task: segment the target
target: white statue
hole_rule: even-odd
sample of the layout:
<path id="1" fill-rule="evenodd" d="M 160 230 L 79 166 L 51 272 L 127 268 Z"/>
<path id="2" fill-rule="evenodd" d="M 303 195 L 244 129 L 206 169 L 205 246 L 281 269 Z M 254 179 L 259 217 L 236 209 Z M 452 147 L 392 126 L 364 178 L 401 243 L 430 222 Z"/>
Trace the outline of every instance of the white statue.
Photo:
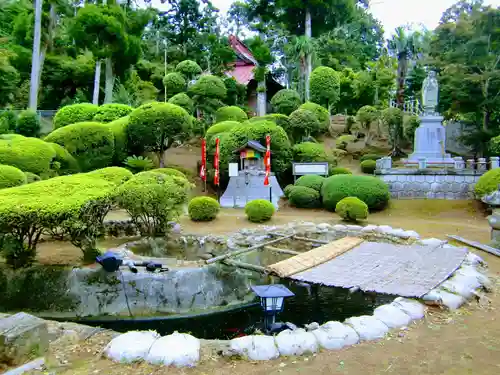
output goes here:
<path id="1" fill-rule="evenodd" d="M 435 71 L 430 71 L 425 79 L 423 83 L 422 92 L 422 104 L 425 114 L 434 114 L 438 105 L 438 97 L 439 89 Z"/>

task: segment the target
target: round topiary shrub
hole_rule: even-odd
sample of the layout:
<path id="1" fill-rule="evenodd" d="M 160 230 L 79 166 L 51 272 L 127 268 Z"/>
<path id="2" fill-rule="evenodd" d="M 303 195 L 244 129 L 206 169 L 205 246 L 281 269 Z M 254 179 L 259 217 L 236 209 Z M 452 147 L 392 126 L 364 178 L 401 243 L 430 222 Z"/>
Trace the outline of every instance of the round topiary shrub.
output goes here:
<path id="1" fill-rule="evenodd" d="M 186 81 L 182 74 L 175 72 L 167 74 L 164 78 L 163 82 L 166 88 L 167 97 L 171 97 L 181 92 L 185 91 L 186 87 Z"/>
<path id="2" fill-rule="evenodd" d="M 192 199 L 189 203 L 188 208 L 188 212 L 191 220 L 196 221 L 211 221 L 215 219 L 220 210 L 220 206 L 217 200 L 210 197 L 200 196 Z"/>
<path id="3" fill-rule="evenodd" d="M 106 167 L 112 165 L 115 148 L 114 135 L 109 126 L 103 124 L 92 122 L 81 122 L 57 129 L 48 135 L 45 139 L 48 142 L 56 143 L 66 148 L 76 159 L 83 172 Z"/>
<path id="4" fill-rule="evenodd" d="M 355 222 L 361 220 L 365 220 L 368 216 L 368 207 L 366 203 L 359 199 L 355 197 L 347 197 L 339 201 L 336 206 L 335 211 L 343 220 L 348 221 Z"/>
<path id="5" fill-rule="evenodd" d="M 130 118 L 129 116 L 125 116 L 106 124 L 110 129 L 113 132 L 115 144 L 115 151 L 113 159 L 113 165 L 121 165 L 128 156 L 128 151 L 127 128 Z"/>
<path id="6" fill-rule="evenodd" d="M 271 219 L 275 211 L 274 205 L 270 202 L 266 200 L 262 199 L 257 199 L 247 203 L 245 207 L 245 212 L 249 221 L 255 223 L 260 223 L 265 222 Z"/>
<path id="7" fill-rule="evenodd" d="M 225 121 L 232 121 L 243 122 L 249 119 L 247 115 L 241 108 L 236 106 L 225 106 L 227 107 L 222 107 L 217 110 L 215 115 L 217 123 Z"/>
<path id="8" fill-rule="evenodd" d="M 317 192 L 321 192 L 321 188 L 325 180 L 325 178 L 321 176 L 317 175 L 305 175 L 301 177 L 295 182 L 295 186 L 301 186 L 313 189 L 317 191 Z"/>
<path id="9" fill-rule="evenodd" d="M 368 205 L 370 210 L 379 210 L 385 208 L 389 202 L 390 196 L 389 188 L 386 183 L 376 177 L 348 175 L 343 174 L 330 177 L 324 180 L 321 193 L 324 207 L 330 211 L 334 211 L 338 202 L 344 198 L 349 197 L 357 197 Z"/>
<path id="10" fill-rule="evenodd" d="M 188 179 L 186 175 L 182 172 L 178 170 L 171 168 L 157 168 L 150 171 L 152 172 L 163 173 L 161 174 L 167 175 L 181 177 L 187 180 Z"/>
<path id="11" fill-rule="evenodd" d="M 99 107 L 96 105 L 88 103 L 80 103 L 62 107 L 56 114 L 53 121 L 55 130 L 56 129 L 79 122 L 92 121 L 97 112 Z"/>
<path id="12" fill-rule="evenodd" d="M 212 98 L 217 99 L 221 99 L 225 98 L 227 94 L 227 90 L 225 85 L 223 81 L 218 77 L 211 75 L 204 75 L 197 80 L 189 89 L 189 92 L 193 94 L 198 96 Z"/>
<path id="13" fill-rule="evenodd" d="M 202 70 L 200 66 L 194 61 L 190 60 L 184 60 L 177 64 L 176 69 L 175 67 L 176 72 L 181 73 L 187 80 L 191 80 L 202 73 Z"/>
<path id="14" fill-rule="evenodd" d="M 290 184 L 286 186 L 283 191 L 284 191 L 284 195 L 288 200 L 290 195 L 290 194 L 292 190 L 295 186 L 296 185 Z"/>
<path id="15" fill-rule="evenodd" d="M 205 137 L 207 140 L 207 144 L 213 138 L 220 134 L 229 132 L 232 129 L 236 127 L 241 125 L 242 124 L 236 121 L 225 121 L 212 125 L 206 132 Z"/>
<path id="16" fill-rule="evenodd" d="M 480 199 L 485 195 L 489 194 L 497 190 L 500 183 L 500 168 L 496 168 L 488 171 L 480 177 L 474 188 L 474 191 L 477 198 Z"/>
<path id="17" fill-rule="evenodd" d="M 29 172 L 24 172 L 25 176 L 26 176 L 27 184 L 33 183 L 41 180 L 40 176 L 37 175 L 33 173 Z"/>
<path id="18" fill-rule="evenodd" d="M 329 171 L 330 176 L 344 174 L 351 175 L 352 173 L 348 168 L 338 167 L 333 167 L 335 168 L 331 168 Z"/>
<path id="19" fill-rule="evenodd" d="M 340 78 L 338 73 L 330 67 L 320 66 L 311 72 L 310 83 L 310 92 L 312 101 L 328 108 L 338 102 L 340 98 Z"/>
<path id="20" fill-rule="evenodd" d="M 289 118 L 290 122 L 290 134 L 297 143 L 302 141 L 302 138 L 319 132 L 321 128 L 320 123 L 314 113 L 308 110 L 302 109 L 298 109 L 290 114 Z"/>
<path id="21" fill-rule="evenodd" d="M 320 129 L 321 131 L 325 131 L 329 128 L 330 124 L 330 114 L 328 110 L 322 106 L 318 104 L 311 102 L 307 102 L 303 104 L 298 108 L 301 109 L 310 111 L 314 113 L 320 124 Z"/>
<path id="22" fill-rule="evenodd" d="M 19 169 L 15 167 L 7 165 L 0 165 L 0 189 L 8 188 L 23 185 L 27 183 L 27 178 L 25 174 Z"/>
<path id="23" fill-rule="evenodd" d="M 190 114 L 192 114 L 194 110 L 194 103 L 192 99 L 186 94 L 182 92 L 171 97 L 168 101 L 168 103 L 174 104 L 179 106 L 183 108 Z"/>
<path id="24" fill-rule="evenodd" d="M 104 123 L 109 123 L 116 120 L 129 115 L 133 111 L 133 107 L 123 104 L 104 104 L 99 107 L 96 114 L 93 118 L 93 121 Z"/>
<path id="25" fill-rule="evenodd" d="M 117 185 L 120 185 L 130 179 L 134 176 L 128 169 L 120 167 L 108 167 L 100 169 L 90 172 L 86 173 L 87 176 L 98 178 L 111 182 Z"/>
<path id="26" fill-rule="evenodd" d="M 384 155 L 374 154 L 365 154 L 360 158 L 360 162 L 362 162 L 366 160 L 371 160 L 375 161 L 380 159 L 384 157 Z"/>
<path id="27" fill-rule="evenodd" d="M 16 122 L 16 130 L 15 128 L 16 133 L 22 135 L 26 137 L 38 137 L 40 133 L 41 126 L 39 117 L 35 111 L 29 110 L 23 110 L 19 115 Z"/>
<path id="28" fill-rule="evenodd" d="M 336 159 L 331 155 L 327 155 L 326 151 L 323 144 L 321 144 L 310 142 L 305 142 L 294 145 L 292 150 L 293 154 L 293 160 L 296 162 L 328 162 L 332 165 L 336 165 Z"/>
<path id="29" fill-rule="evenodd" d="M 365 160 L 360 163 L 361 171 L 364 173 L 369 174 L 373 174 L 376 168 L 376 161 L 372 160 Z"/>
<path id="30" fill-rule="evenodd" d="M 74 157 L 62 146 L 56 143 L 49 143 L 56 153 L 55 157 L 52 164 L 52 169 L 56 170 L 59 175 L 67 175 L 76 173 L 80 172 L 80 169 L 78 163 Z M 55 166 L 57 162 L 57 169 Z"/>
<path id="31" fill-rule="evenodd" d="M 271 100 L 271 104 L 275 112 L 285 115 L 289 115 L 293 112 L 298 109 L 301 104 L 301 99 L 299 94 L 297 91 L 289 89 L 282 89 L 273 96 Z"/>
<path id="32" fill-rule="evenodd" d="M 295 186 L 291 190 L 289 194 L 289 200 L 292 205 L 298 208 L 317 208 L 321 207 L 320 193 L 315 189 L 303 186 Z"/>
<path id="33" fill-rule="evenodd" d="M 50 172 L 56 153 L 52 146 L 48 143 L 39 139 L 8 134 L 0 136 L 0 164 L 9 165 L 16 167 L 25 172 L 31 172 L 41 176 Z"/>

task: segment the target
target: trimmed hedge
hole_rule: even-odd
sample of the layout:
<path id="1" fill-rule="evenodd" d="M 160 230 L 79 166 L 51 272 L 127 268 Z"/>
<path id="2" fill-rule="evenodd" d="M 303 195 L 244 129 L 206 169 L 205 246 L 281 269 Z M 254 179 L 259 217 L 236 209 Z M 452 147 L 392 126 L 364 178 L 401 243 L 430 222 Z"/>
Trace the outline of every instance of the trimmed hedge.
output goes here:
<path id="1" fill-rule="evenodd" d="M 289 199 L 290 194 L 293 189 L 296 186 L 292 184 L 290 184 L 286 186 L 283 191 L 284 191 L 284 194 L 287 199 Z"/>
<path id="2" fill-rule="evenodd" d="M 186 60 L 179 62 L 176 67 L 175 70 L 183 75 L 187 80 L 191 80 L 192 79 L 196 76 L 201 74 L 202 70 L 200 66 L 194 61 L 190 60 Z"/>
<path id="3" fill-rule="evenodd" d="M 198 96 L 211 98 L 218 99 L 224 99 L 227 94 L 227 90 L 225 85 L 223 81 L 218 77 L 211 75 L 204 75 L 197 80 L 190 88 L 189 86 L 189 92 L 193 94 Z"/>
<path id="4" fill-rule="evenodd" d="M 333 167 L 335 168 L 331 168 L 329 171 L 330 176 L 335 175 L 345 174 L 350 175 L 352 174 L 352 170 L 351 172 L 348 168 L 338 167 Z"/>
<path id="5" fill-rule="evenodd" d="M 116 120 L 129 115 L 133 110 L 131 106 L 123 104 L 104 104 L 99 107 L 96 114 L 93 118 L 93 121 L 103 123 L 109 123 Z"/>
<path id="6" fill-rule="evenodd" d="M 326 151 L 323 144 L 321 144 L 310 142 L 303 142 L 293 146 L 293 160 L 296 162 L 328 162 L 333 165 L 336 165 L 336 161 L 333 155 L 327 155 Z"/>
<path id="7" fill-rule="evenodd" d="M 15 128 L 16 133 L 22 135 L 26 137 L 38 137 L 40 134 L 41 126 L 39 117 L 37 113 L 31 110 L 23 110 L 19 115 L 16 122 L 16 130 Z"/>
<path id="8" fill-rule="evenodd" d="M 49 143 L 54 150 L 56 154 L 53 161 L 52 168 L 60 175 L 65 175 L 72 174 L 80 172 L 80 169 L 78 163 L 74 157 L 62 146 L 56 143 Z M 57 168 L 55 167 L 55 163 L 58 163 Z"/>
<path id="9" fill-rule="evenodd" d="M 171 97 L 177 94 L 185 91 L 187 83 L 183 75 L 176 72 L 167 74 L 164 78 L 163 81 L 164 86 L 166 87 L 167 97 Z"/>
<path id="10" fill-rule="evenodd" d="M 275 211 L 274 205 L 270 202 L 262 199 L 259 199 L 248 202 L 245 207 L 245 212 L 249 221 L 255 223 L 260 223 L 265 222 L 271 219 Z"/>
<path id="11" fill-rule="evenodd" d="M 337 175 L 327 178 L 323 184 L 321 193 L 324 206 L 330 211 L 334 211 L 338 202 L 344 198 L 349 197 L 357 197 L 367 204 L 370 210 L 379 210 L 386 207 L 390 199 L 390 195 L 388 186 L 378 178 L 369 176 L 341 175 Z"/>
<path id="12" fill-rule="evenodd" d="M 310 86 L 311 100 L 316 103 L 323 105 L 326 107 L 332 106 L 338 102 L 340 98 L 340 78 L 338 73 L 330 67 L 320 66 L 312 71 L 310 79 Z"/>
<path id="13" fill-rule="evenodd" d="M 122 165 L 124 161 L 128 155 L 128 151 L 127 128 L 130 117 L 126 116 L 106 124 L 111 130 L 113 132 L 115 145 L 114 148 L 113 165 Z"/>
<path id="14" fill-rule="evenodd" d="M 317 117 L 314 112 L 308 110 L 302 109 L 298 109 L 290 114 L 289 118 L 290 124 L 290 132 L 295 142 L 301 142 L 302 137 L 308 136 L 312 134 L 318 133 L 322 127 Z"/>
<path id="15" fill-rule="evenodd" d="M 293 112 L 298 109 L 301 104 L 301 99 L 299 94 L 297 91 L 289 89 L 282 89 L 273 96 L 271 100 L 271 104 L 275 112 L 285 115 L 289 115 Z"/>
<path id="16" fill-rule="evenodd" d="M 311 102 L 306 102 L 299 107 L 299 109 L 311 111 L 313 113 L 314 113 L 320 124 L 320 129 L 321 131 L 325 131 L 329 129 L 330 125 L 330 114 L 328 110 L 322 106 L 318 104 Z"/>
<path id="17" fill-rule="evenodd" d="M 363 173 L 369 174 L 373 174 L 376 168 L 376 161 L 372 160 L 365 160 L 360 163 L 360 166 Z"/>
<path id="18" fill-rule="evenodd" d="M 290 129 L 290 120 L 288 116 L 282 114 L 276 113 L 272 113 L 274 114 L 269 114 L 265 116 L 252 118 L 250 121 L 257 121 L 266 120 L 273 121 L 277 125 L 281 127 L 288 133 Z"/>
<path id="19" fill-rule="evenodd" d="M 488 171 L 481 176 L 475 186 L 474 189 L 475 194 L 478 199 L 482 198 L 483 196 L 491 193 L 497 190 L 500 183 L 500 168 L 496 168 Z"/>
<path id="20" fill-rule="evenodd" d="M 33 183 L 41 180 L 40 176 L 37 175 L 33 173 L 29 172 L 24 172 L 25 176 L 26 176 L 27 184 Z"/>
<path id="21" fill-rule="evenodd" d="M 120 185 L 127 181 L 133 177 L 133 173 L 128 170 L 128 169 L 120 167 L 108 167 L 100 169 L 90 172 L 86 173 L 87 176 L 98 178 L 112 183 L 116 185 Z"/>
<path id="22" fill-rule="evenodd" d="M 295 182 L 295 186 L 301 186 L 313 189 L 317 191 L 317 192 L 321 192 L 321 188 L 325 180 L 325 178 L 321 176 L 317 175 L 305 175 L 301 177 Z"/>
<path id="23" fill-rule="evenodd" d="M 249 119 L 247 115 L 240 107 L 235 106 L 225 106 L 227 107 L 222 107 L 217 110 L 215 114 L 217 123 L 225 121 L 232 121 L 243 122 Z"/>
<path id="24" fill-rule="evenodd" d="M 25 172 L 30 172 L 39 175 L 50 173 L 52 162 L 56 156 L 56 152 L 50 144 L 39 139 L 24 137 L 20 135 L 13 135 L 9 134 L 0 136 L 0 164 L 9 165 L 16 167 Z"/>
<path id="25" fill-rule="evenodd" d="M 360 162 L 362 162 L 366 160 L 371 160 L 375 161 L 380 159 L 384 157 L 385 157 L 385 155 L 373 154 L 366 154 L 362 156 L 361 155 Z"/>
<path id="26" fill-rule="evenodd" d="M 214 124 L 210 127 L 206 132 L 205 138 L 206 136 L 207 141 L 212 138 L 221 133 L 224 133 L 228 132 L 234 128 L 241 125 L 242 124 L 236 121 L 225 121 Z"/>
<path id="27" fill-rule="evenodd" d="M 112 164 L 115 151 L 114 135 L 109 126 L 103 124 L 92 122 L 81 122 L 57 129 L 48 135 L 45 139 L 48 142 L 56 143 L 66 148 L 76 159 L 82 171 L 87 171 L 106 167 Z"/>
<path id="28" fill-rule="evenodd" d="M 54 130 L 74 123 L 81 122 L 91 121 L 97 113 L 99 107 L 96 105 L 88 103 L 80 103 L 62 107 L 56 114 L 53 121 L 54 125 Z"/>
<path id="29" fill-rule="evenodd" d="M 217 200 L 213 198 L 204 196 L 200 196 L 192 199 L 189 203 L 188 208 L 188 212 L 191 220 L 196 221 L 211 221 L 215 219 L 220 210 L 220 205 Z"/>
<path id="30" fill-rule="evenodd" d="M 185 93 L 181 92 L 171 97 L 168 101 L 168 103 L 173 104 L 179 106 L 183 108 L 191 115 L 194 111 L 194 103 L 192 99 Z"/>
<path id="31" fill-rule="evenodd" d="M 170 176 L 174 176 L 181 177 L 187 180 L 188 180 L 187 176 L 182 172 L 176 169 L 172 168 L 159 168 L 151 170 L 151 172 L 161 173 L 162 174 Z"/>
<path id="32" fill-rule="evenodd" d="M 335 211 L 343 220 L 347 221 L 356 222 L 360 220 L 365 220 L 368 216 L 368 207 L 366 203 L 359 199 L 355 197 L 347 197 L 339 201 L 336 206 Z"/>
<path id="33" fill-rule="evenodd" d="M 15 167 L 7 165 L 0 165 L 0 189 L 8 188 L 23 185 L 27 183 L 27 176 L 19 169 Z"/>
<path id="34" fill-rule="evenodd" d="M 298 208 L 317 208 L 321 207 L 320 193 L 315 189 L 303 186 L 294 186 L 290 191 L 289 196 L 289 200 L 292 205 Z"/>

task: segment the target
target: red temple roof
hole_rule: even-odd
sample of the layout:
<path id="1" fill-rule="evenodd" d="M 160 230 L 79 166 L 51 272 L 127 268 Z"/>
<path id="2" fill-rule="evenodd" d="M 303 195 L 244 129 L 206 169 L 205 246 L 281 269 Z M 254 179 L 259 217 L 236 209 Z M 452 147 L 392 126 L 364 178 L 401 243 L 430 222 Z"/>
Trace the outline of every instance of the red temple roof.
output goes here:
<path id="1" fill-rule="evenodd" d="M 240 84 L 247 85 L 254 77 L 253 71 L 257 63 L 257 62 L 248 48 L 244 44 L 244 43 L 232 34 L 229 38 L 229 42 L 230 46 L 235 52 L 237 56 L 237 59 L 233 66 L 232 70 L 226 72 L 226 76 L 232 77 Z"/>

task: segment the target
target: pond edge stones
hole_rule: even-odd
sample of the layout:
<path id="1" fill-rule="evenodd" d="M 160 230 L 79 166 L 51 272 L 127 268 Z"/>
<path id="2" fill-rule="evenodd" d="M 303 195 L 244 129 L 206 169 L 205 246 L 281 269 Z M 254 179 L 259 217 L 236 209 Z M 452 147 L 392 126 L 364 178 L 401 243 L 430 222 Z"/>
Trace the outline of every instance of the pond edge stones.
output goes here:
<path id="1" fill-rule="evenodd" d="M 115 361 L 128 363 L 144 360 L 152 364 L 186 367 L 196 366 L 199 360 L 202 345 L 207 342 L 216 342 L 227 349 L 219 353 L 226 356 L 235 356 L 254 361 L 272 360 L 282 356 L 294 356 L 315 353 L 321 349 L 336 350 L 362 342 L 382 339 L 392 329 L 400 329 L 406 327 L 413 322 L 424 318 L 427 309 L 425 305 L 437 305 L 452 310 L 457 309 L 483 289 L 487 291 L 491 289 L 491 282 L 485 274 L 485 262 L 476 254 L 469 252 L 461 265 L 449 278 L 421 298 L 422 302 L 412 299 L 398 297 L 391 303 L 377 307 L 371 316 L 350 317 L 343 322 L 330 321 L 321 325 L 315 324 L 308 325 L 307 329 L 300 328 L 282 331 L 277 336 L 251 335 L 233 339 L 229 341 L 219 340 L 200 340 L 190 335 L 176 332 L 163 337 L 152 331 L 133 331 L 122 334 L 111 341 L 104 350 L 106 356 Z M 306 223 L 292 223 L 282 227 L 261 227 L 263 231 L 297 232 L 312 231 L 316 233 L 324 233 L 332 230 L 361 235 L 371 234 L 392 237 L 395 241 L 406 240 L 422 245 L 452 247 L 447 242 L 435 238 L 421 239 L 417 232 L 389 227 L 370 225 L 364 227 L 353 225 L 338 225 Z M 256 234 L 248 230 L 239 231 L 247 235 Z"/>

